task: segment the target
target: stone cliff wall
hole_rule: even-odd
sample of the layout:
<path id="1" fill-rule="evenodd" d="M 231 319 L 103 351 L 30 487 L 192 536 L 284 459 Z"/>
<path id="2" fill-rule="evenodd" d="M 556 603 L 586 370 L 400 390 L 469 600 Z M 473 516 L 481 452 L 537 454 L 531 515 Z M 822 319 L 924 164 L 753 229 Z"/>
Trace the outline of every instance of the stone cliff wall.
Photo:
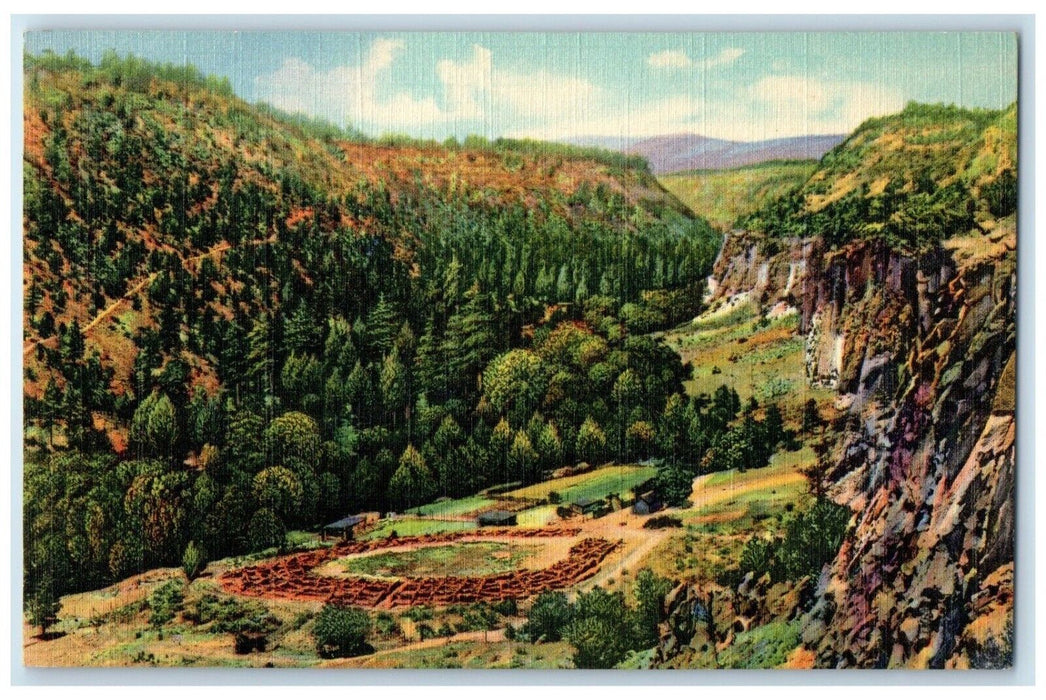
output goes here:
<path id="1" fill-rule="evenodd" d="M 828 479 L 828 495 L 854 512 L 851 527 L 834 561 L 826 567 L 802 615 L 802 650 L 812 665 L 827 667 L 989 667 L 1009 664 L 1013 604 L 1016 262 L 1015 233 L 1011 221 L 983 237 L 949 241 L 928 255 L 908 256 L 875 242 L 856 242 L 838 251 L 824 251 L 817 241 L 769 243 L 734 234 L 727 239 L 713 274 L 712 305 L 739 297 L 757 303 L 765 314 L 785 303 L 800 312 L 810 382 L 836 388 L 845 414 Z M 664 647 L 695 648 L 676 633 L 682 609 L 671 605 Z M 735 599 L 740 592 L 676 591 L 675 600 L 700 601 L 710 611 L 715 596 Z M 676 654 L 667 650 L 661 657 L 668 665 Z"/>

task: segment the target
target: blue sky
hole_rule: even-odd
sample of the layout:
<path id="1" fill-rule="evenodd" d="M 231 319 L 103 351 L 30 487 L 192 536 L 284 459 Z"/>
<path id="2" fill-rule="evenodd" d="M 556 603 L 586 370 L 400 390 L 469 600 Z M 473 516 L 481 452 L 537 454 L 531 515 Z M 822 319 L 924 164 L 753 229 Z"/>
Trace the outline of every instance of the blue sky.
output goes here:
<path id="1" fill-rule="evenodd" d="M 1016 38 L 1006 33 L 523 33 L 400 33 L 306 32 L 59 31 L 27 34 L 26 50 L 33 53 L 50 48 L 62 54 L 69 49 L 96 61 L 107 48 L 159 61 L 194 64 L 202 71 L 228 77 L 236 93 L 249 101 L 263 101 L 377 135 L 393 132 L 441 139 L 452 135 L 519 136 L 560 140 L 588 137 L 632 138 L 686 132 L 737 140 L 848 132 L 868 117 L 899 111 L 909 100 L 998 108 L 1017 100 Z"/>

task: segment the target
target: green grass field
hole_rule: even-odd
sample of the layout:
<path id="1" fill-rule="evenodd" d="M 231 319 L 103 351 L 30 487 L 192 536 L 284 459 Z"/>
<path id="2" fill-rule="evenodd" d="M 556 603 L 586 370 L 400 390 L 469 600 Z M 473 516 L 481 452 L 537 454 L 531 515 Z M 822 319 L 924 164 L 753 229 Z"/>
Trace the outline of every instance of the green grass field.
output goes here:
<path id="1" fill-rule="evenodd" d="M 721 317 L 712 317 L 678 327 L 664 334 L 666 342 L 693 366 L 691 377 L 683 384 L 690 395 L 713 394 L 720 385 L 734 387 L 743 402 L 754 396 L 760 404 L 776 402 L 787 418 L 797 418 L 802 405 L 811 397 L 826 406 L 835 395 L 829 390 L 810 387 L 805 372 L 805 340 L 799 332 L 799 319 L 796 314 L 762 321 L 748 305 L 741 305 Z"/>
<path id="2" fill-rule="evenodd" d="M 492 506 L 496 501 L 482 496 L 472 496 L 463 498 L 439 501 L 408 509 L 405 513 L 431 517 L 444 517 L 465 515 Z"/>
<path id="3" fill-rule="evenodd" d="M 709 220 L 713 225 L 723 229 L 730 229 L 738 217 L 754 212 L 767 202 L 806 181 L 816 168 L 816 161 L 775 161 L 725 170 L 695 171 L 663 175 L 659 179 L 666 189 L 673 194 L 698 214 Z"/>
<path id="4" fill-rule="evenodd" d="M 474 529 L 478 526 L 474 522 L 455 520 L 445 520 L 422 518 L 402 518 L 404 519 L 384 520 L 378 526 L 362 535 L 361 540 L 380 539 L 388 537 L 394 532 L 401 537 Z"/>
<path id="5" fill-rule="evenodd" d="M 557 506 L 553 505 L 543 505 L 521 511 L 517 515 L 517 524 L 522 527 L 541 527 L 547 525 L 556 515 Z"/>
<path id="6" fill-rule="evenodd" d="M 381 552 L 365 556 L 341 560 L 337 563 L 346 573 L 391 578 L 407 576 L 480 576 L 516 570 L 524 560 L 542 550 L 541 544 L 512 544 L 501 542 L 465 542 L 398 552 Z"/>
<path id="7" fill-rule="evenodd" d="M 614 492 L 628 498 L 633 487 L 656 475 L 657 471 L 656 467 L 638 466 L 613 466 L 602 468 L 583 474 L 543 482 L 509 492 L 505 495 L 511 498 L 545 500 L 552 491 L 558 493 L 563 503 L 567 503 L 581 499 L 601 499 Z"/>

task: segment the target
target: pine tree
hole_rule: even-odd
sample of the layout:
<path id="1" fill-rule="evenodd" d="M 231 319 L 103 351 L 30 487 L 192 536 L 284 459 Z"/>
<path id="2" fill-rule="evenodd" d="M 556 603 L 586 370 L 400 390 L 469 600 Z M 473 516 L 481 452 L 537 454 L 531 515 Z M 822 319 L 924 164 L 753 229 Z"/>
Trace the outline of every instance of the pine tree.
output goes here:
<path id="1" fill-rule="evenodd" d="M 381 358 L 390 351 L 399 326 L 395 309 L 382 293 L 377 303 L 371 310 L 366 319 L 367 349 L 375 358 Z"/>
<path id="2" fill-rule="evenodd" d="M 382 365 L 380 376 L 380 385 L 384 410 L 391 419 L 393 426 L 397 424 L 398 418 L 402 412 L 409 411 L 410 404 L 409 385 L 409 380 L 406 369 L 399 358 L 399 351 L 397 347 L 393 347 L 392 351 L 387 355 Z"/>
<path id="3" fill-rule="evenodd" d="M 436 492 L 436 482 L 429 470 L 423 457 L 413 445 L 408 445 L 399 461 L 399 465 L 391 479 L 387 490 L 389 503 L 394 507 L 400 509 L 425 503 L 433 498 Z"/>

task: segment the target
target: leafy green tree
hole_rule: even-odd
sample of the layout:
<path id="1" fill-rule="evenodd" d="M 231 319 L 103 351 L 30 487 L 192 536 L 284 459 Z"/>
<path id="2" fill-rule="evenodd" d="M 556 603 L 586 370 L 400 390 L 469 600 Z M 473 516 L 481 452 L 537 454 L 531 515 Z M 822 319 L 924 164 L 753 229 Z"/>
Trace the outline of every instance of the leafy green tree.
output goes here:
<path id="1" fill-rule="evenodd" d="M 391 417 L 392 423 L 395 427 L 398 418 L 405 410 L 409 411 L 409 379 L 407 370 L 400 360 L 398 347 L 393 347 L 392 351 L 386 356 L 383 362 L 380 377 L 380 384 L 384 408 L 387 414 Z"/>
<path id="2" fill-rule="evenodd" d="M 135 412 L 131 424 L 130 437 L 133 443 L 138 446 L 144 456 L 157 456 L 172 457 L 179 437 L 178 422 L 174 405 L 166 395 L 158 392 L 153 392 L 143 400 Z"/>
<path id="3" fill-rule="evenodd" d="M 264 467 L 266 458 L 264 440 L 259 440 L 259 436 L 265 434 L 265 422 L 262 417 L 252 412 L 244 410 L 236 410 L 231 413 L 223 451 L 226 462 L 236 469 L 249 474 L 255 473 Z"/>
<path id="4" fill-rule="evenodd" d="M 370 652 L 371 648 L 366 639 L 371 630 L 371 620 L 365 611 L 355 608 L 326 604 L 317 616 L 313 630 L 317 652 L 322 658 L 336 658 L 356 656 Z"/>
<path id="5" fill-rule="evenodd" d="M 124 497 L 124 507 L 131 529 L 141 540 L 147 561 L 152 563 L 175 562 L 185 544 L 185 536 L 190 515 L 189 508 L 191 496 L 188 474 L 184 471 L 168 471 L 163 464 L 156 462 L 128 463 L 128 469 L 133 475 Z"/>
<path id="6" fill-rule="evenodd" d="M 612 594 L 598 586 L 590 591 L 579 594 L 573 609 L 571 621 L 565 630 L 565 637 L 575 648 L 573 661 L 576 668 L 612 668 L 623 660 L 630 650 L 637 648 L 635 636 L 635 615 L 626 605 L 623 594 L 619 592 Z"/>
<path id="7" fill-rule="evenodd" d="M 399 327 L 396 311 L 392 304 L 381 294 L 377 303 L 371 310 L 366 319 L 366 329 L 367 333 L 366 340 L 368 349 L 375 358 L 379 359 L 387 354 L 391 349 Z"/>
<path id="8" fill-rule="evenodd" d="M 667 464 L 659 469 L 656 478 L 657 489 L 667 505 L 675 507 L 686 506 L 693 491 L 693 475 L 679 465 Z"/>
<path id="9" fill-rule="evenodd" d="M 288 468 L 277 465 L 265 469 L 254 476 L 252 483 L 252 494 L 260 508 L 269 509 L 286 522 L 293 519 L 302 505 L 304 495 L 302 483 L 298 476 Z"/>
<path id="10" fill-rule="evenodd" d="M 257 510 L 251 517 L 248 527 L 248 540 L 251 551 L 260 551 L 274 547 L 280 548 L 284 546 L 286 538 L 286 529 L 283 522 L 272 509 L 263 507 Z"/>
<path id="11" fill-rule="evenodd" d="M 490 363 L 483 375 L 484 394 L 496 413 L 508 416 L 510 424 L 518 425 L 536 410 L 545 390 L 543 378 L 541 357 L 530 351 L 516 348 L 498 357 Z"/>
<path id="12" fill-rule="evenodd" d="M 589 416 L 585 420 L 579 429 L 576 441 L 576 451 L 579 458 L 592 463 L 598 463 L 603 460 L 607 445 L 606 436 L 598 423 Z"/>
<path id="13" fill-rule="evenodd" d="M 247 379 L 251 388 L 255 394 L 263 397 L 275 395 L 275 350 L 274 333 L 269 319 L 265 316 L 259 316 L 253 321 L 247 340 L 249 349 L 247 357 Z"/>
<path id="14" fill-rule="evenodd" d="M 537 454 L 533 448 L 529 438 L 525 431 L 520 430 L 515 433 L 508 455 L 508 465 L 513 474 L 517 474 L 519 479 L 526 484 L 534 483 L 540 480 L 540 466 Z"/>
<path id="15" fill-rule="evenodd" d="M 648 648 L 656 645 L 659 637 L 659 626 L 662 620 L 662 610 L 665 597 L 671 590 L 673 584 L 668 579 L 658 576 L 649 568 L 644 568 L 637 571 L 633 594 L 636 600 L 637 619 L 636 644 L 641 648 Z"/>
<path id="16" fill-rule="evenodd" d="M 543 425 L 538 435 L 535 447 L 542 468 L 554 468 L 560 466 L 562 462 L 564 447 L 557 427 L 554 422 L 550 421 Z"/>
<path id="17" fill-rule="evenodd" d="M 315 420 L 308 415 L 300 412 L 288 412 L 272 420 L 264 434 L 265 445 L 272 463 L 285 465 L 298 474 L 314 472 L 318 464 L 321 456 L 321 442 L 318 426 Z"/>
<path id="18" fill-rule="evenodd" d="M 562 638 L 563 632 L 570 620 L 570 608 L 566 595 L 557 591 L 547 591 L 538 595 L 529 613 L 523 629 L 531 641 L 557 642 Z"/>
<path id="19" fill-rule="evenodd" d="M 655 428 L 649 421 L 640 420 L 632 423 L 628 428 L 625 435 L 627 456 L 631 459 L 638 458 L 643 459 L 649 456 L 651 447 L 654 442 L 655 436 Z"/>
<path id="20" fill-rule="evenodd" d="M 425 503 L 431 500 L 436 495 L 436 482 L 429 470 L 422 455 L 412 445 L 408 445 L 401 456 L 398 467 L 390 480 L 388 488 L 388 501 L 394 507 L 400 509 Z"/>

